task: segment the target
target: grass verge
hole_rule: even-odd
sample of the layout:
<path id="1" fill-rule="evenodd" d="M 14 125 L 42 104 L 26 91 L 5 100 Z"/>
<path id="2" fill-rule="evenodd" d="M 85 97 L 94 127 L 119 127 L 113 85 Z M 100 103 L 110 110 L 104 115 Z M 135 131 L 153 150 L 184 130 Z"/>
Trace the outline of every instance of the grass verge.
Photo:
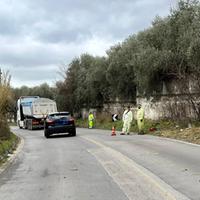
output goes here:
<path id="1" fill-rule="evenodd" d="M 145 119 L 145 133 L 151 135 L 162 137 L 170 138 L 184 141 L 197 144 L 200 144 L 200 126 L 199 122 L 193 122 L 190 124 L 190 128 L 188 128 L 188 123 L 184 121 L 178 122 L 167 120 L 154 121 Z M 123 122 L 120 120 L 116 122 L 112 122 L 111 120 L 105 117 L 105 118 L 96 119 L 95 124 L 95 128 L 100 129 L 111 130 L 114 125 L 117 131 L 121 131 L 122 130 Z M 77 127 L 81 127 L 88 128 L 88 121 L 86 120 L 85 120 L 80 119 L 76 120 L 76 125 Z M 136 121 L 133 121 L 132 125 L 131 126 L 131 132 L 137 133 L 138 130 Z"/>
<path id="2" fill-rule="evenodd" d="M 9 154 L 12 154 L 15 149 L 16 149 L 19 142 L 19 138 L 15 135 L 12 133 L 11 133 L 9 138 L 5 139 L 4 138 L 0 138 L 0 165 L 6 161 L 8 157 Z"/>

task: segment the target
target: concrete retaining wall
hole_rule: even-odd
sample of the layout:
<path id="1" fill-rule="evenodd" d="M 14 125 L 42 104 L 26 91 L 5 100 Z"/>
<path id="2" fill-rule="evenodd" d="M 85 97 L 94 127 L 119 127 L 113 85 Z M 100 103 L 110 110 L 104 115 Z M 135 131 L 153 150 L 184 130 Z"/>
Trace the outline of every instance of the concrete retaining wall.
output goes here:
<path id="1" fill-rule="evenodd" d="M 137 104 L 141 104 L 145 111 L 145 118 L 155 120 L 164 119 L 162 118 L 176 119 L 174 120 L 181 119 L 190 119 L 195 118 L 197 117 L 191 102 L 189 100 L 189 96 L 187 95 L 174 94 L 176 95 L 171 95 L 153 96 L 149 98 L 141 97 L 137 97 L 137 103 L 129 102 L 118 102 L 108 103 L 104 104 L 102 108 L 92 108 L 88 110 L 86 109 L 82 109 L 82 118 L 85 119 L 87 118 L 89 111 L 93 112 L 95 116 L 99 114 L 107 116 L 111 116 L 113 114 L 118 114 L 119 118 L 121 118 L 124 111 L 129 104 L 134 115 L 135 118 L 136 116 Z M 195 104 L 198 105 L 199 103 L 199 110 L 200 108 L 200 98 L 198 94 L 198 97 L 195 97 Z"/>

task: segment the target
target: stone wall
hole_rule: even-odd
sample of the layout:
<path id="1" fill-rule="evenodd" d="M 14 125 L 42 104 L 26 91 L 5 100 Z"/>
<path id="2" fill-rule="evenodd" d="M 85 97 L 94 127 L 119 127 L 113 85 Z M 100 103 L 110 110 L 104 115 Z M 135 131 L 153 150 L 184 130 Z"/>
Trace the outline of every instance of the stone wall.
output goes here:
<path id="1" fill-rule="evenodd" d="M 136 107 L 135 103 L 131 102 L 110 102 L 103 104 L 103 108 L 98 108 L 82 109 L 81 114 L 81 115 L 83 119 L 87 119 L 88 115 L 91 110 L 95 116 L 99 115 L 110 116 L 111 118 L 112 114 L 117 114 L 120 120 L 122 117 L 123 113 L 127 106 L 131 106 L 131 110 L 133 111 L 134 117 L 135 115 Z"/>
<path id="2" fill-rule="evenodd" d="M 88 109 L 84 108 L 81 110 L 81 115 L 82 119 L 88 119 L 89 112 L 92 112 L 94 115 L 95 118 L 97 114 L 97 109 L 96 108 L 92 108 Z"/>
<path id="3" fill-rule="evenodd" d="M 113 114 L 118 114 L 119 118 L 121 118 L 125 108 L 129 105 L 131 106 L 131 110 L 133 111 L 134 117 L 136 116 L 137 104 L 141 104 L 145 111 L 145 118 L 149 119 L 156 120 L 164 118 L 168 118 L 176 120 L 177 119 L 186 119 L 197 118 L 197 114 L 194 110 L 194 104 L 198 110 L 200 114 L 200 92 L 199 94 L 200 88 L 199 79 L 193 75 L 193 76 L 189 75 L 184 81 L 173 78 L 169 79 L 169 78 L 161 83 L 160 87 L 161 91 L 154 91 L 152 96 L 148 98 L 146 97 L 142 97 L 141 95 L 137 90 L 137 95 L 136 102 L 130 100 L 126 102 L 121 102 L 118 98 L 110 100 L 114 102 L 107 102 L 100 108 L 82 109 L 81 116 L 85 119 L 87 118 L 89 111 L 93 112 L 96 117 L 99 114 L 111 116 Z"/>
<path id="4" fill-rule="evenodd" d="M 197 117 L 195 111 L 194 113 L 194 109 L 193 105 L 190 100 L 189 96 L 185 95 L 167 95 L 165 96 L 159 96 L 161 97 L 156 96 L 148 98 L 140 97 L 137 98 L 137 103 L 140 103 L 145 110 L 145 117 L 149 119 L 156 120 L 166 118 L 177 120 L 178 119 L 193 119 Z M 199 97 L 194 100 L 193 104 L 194 102 L 197 106 L 200 101 Z"/>
<path id="5" fill-rule="evenodd" d="M 121 119 L 124 111 L 129 104 L 136 120 L 136 116 L 137 104 L 141 104 L 145 111 L 145 118 L 149 119 L 156 120 L 167 118 L 174 120 L 191 119 L 197 118 L 197 116 L 194 110 L 193 104 L 191 103 L 189 95 L 185 95 L 177 94 L 172 95 L 166 94 L 168 95 L 157 95 L 147 98 L 138 96 L 137 99 L 137 103 L 131 102 L 113 102 L 105 103 L 102 108 L 100 108 L 82 109 L 81 115 L 83 119 L 87 119 L 90 110 L 91 111 L 93 112 L 95 116 L 100 115 L 102 115 L 108 117 L 113 115 L 111 114 L 118 114 L 119 118 L 120 119 Z M 198 109 L 200 109 L 200 96 L 198 93 L 197 97 L 193 96 L 193 100 L 195 99 L 194 103 L 196 104 Z"/>
<path id="6" fill-rule="evenodd" d="M 168 79 L 168 80 L 162 83 L 162 90 L 160 93 L 156 93 L 150 97 L 149 98 L 145 97 L 142 97 L 139 93 L 136 100 L 137 104 L 139 104 L 140 103 L 145 110 L 145 117 L 149 119 L 156 120 L 164 118 L 168 118 L 176 120 L 177 119 L 192 119 L 197 118 L 197 114 L 194 109 L 200 110 L 200 101 L 199 84 L 198 86 L 197 81 L 193 76 L 189 76 L 184 80 L 184 84 L 182 80 L 172 79 Z"/>

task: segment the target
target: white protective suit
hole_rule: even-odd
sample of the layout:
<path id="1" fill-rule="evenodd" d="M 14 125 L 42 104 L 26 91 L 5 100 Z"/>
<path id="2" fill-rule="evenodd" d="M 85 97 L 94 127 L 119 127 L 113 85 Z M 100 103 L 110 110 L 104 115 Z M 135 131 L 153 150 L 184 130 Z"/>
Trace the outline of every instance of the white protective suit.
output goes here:
<path id="1" fill-rule="evenodd" d="M 123 126 L 122 133 L 127 134 L 131 133 L 130 132 L 131 123 L 133 119 L 133 115 L 131 110 L 130 109 L 126 109 L 123 114 L 123 118 L 122 119 L 124 123 L 123 122 Z"/>

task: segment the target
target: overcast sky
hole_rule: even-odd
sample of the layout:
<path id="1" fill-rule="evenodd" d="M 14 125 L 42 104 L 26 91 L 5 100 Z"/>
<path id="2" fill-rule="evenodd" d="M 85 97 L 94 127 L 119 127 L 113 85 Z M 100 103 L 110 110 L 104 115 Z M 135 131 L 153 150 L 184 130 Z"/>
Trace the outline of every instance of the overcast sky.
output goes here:
<path id="1" fill-rule="evenodd" d="M 170 12 L 170 8 L 174 8 L 176 4 L 176 0 L 0 0 L 0 67 L 4 70 L 9 70 L 12 77 L 11 86 L 18 87 L 23 85 L 34 86 L 46 82 L 51 85 L 62 78 L 58 75 L 59 67 L 64 64 L 68 64 L 73 58 L 78 56 L 83 53 L 87 53 L 100 56 L 105 55 L 105 51 L 110 48 L 110 46 L 122 41 L 130 35 L 149 27 L 156 15 L 163 16 L 167 16 Z"/>

